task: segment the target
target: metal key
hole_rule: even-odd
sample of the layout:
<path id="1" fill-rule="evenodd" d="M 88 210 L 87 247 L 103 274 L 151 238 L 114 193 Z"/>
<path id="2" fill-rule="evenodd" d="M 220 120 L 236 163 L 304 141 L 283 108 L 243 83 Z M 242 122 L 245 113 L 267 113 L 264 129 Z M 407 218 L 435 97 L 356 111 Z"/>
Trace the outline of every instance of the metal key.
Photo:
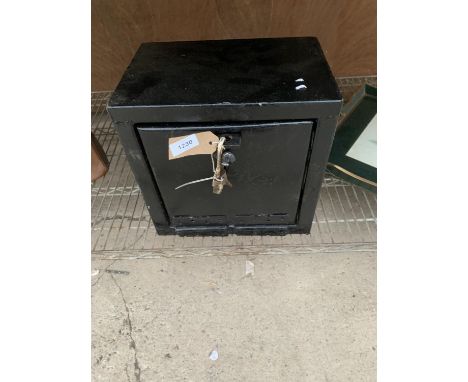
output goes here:
<path id="1" fill-rule="evenodd" d="M 213 178 L 212 185 L 214 194 L 221 194 L 222 191 L 225 185 L 232 187 L 232 185 L 228 179 L 227 174 L 227 173 L 223 167 L 219 180 L 215 178 Z"/>

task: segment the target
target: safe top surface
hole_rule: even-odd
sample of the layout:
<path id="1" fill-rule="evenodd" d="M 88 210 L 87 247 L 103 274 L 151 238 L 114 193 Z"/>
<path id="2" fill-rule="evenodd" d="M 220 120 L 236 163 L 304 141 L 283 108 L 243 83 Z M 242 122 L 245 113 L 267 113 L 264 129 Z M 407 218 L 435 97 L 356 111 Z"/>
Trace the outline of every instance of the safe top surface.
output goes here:
<path id="1" fill-rule="evenodd" d="M 341 101 L 341 96 L 316 37 L 302 37 L 300 38 L 281 38 L 176 42 L 145 43 L 141 45 L 109 101 L 109 107 L 175 105 L 277 103 L 297 103 L 323 101 Z M 302 84 L 307 88 L 295 89 Z"/>

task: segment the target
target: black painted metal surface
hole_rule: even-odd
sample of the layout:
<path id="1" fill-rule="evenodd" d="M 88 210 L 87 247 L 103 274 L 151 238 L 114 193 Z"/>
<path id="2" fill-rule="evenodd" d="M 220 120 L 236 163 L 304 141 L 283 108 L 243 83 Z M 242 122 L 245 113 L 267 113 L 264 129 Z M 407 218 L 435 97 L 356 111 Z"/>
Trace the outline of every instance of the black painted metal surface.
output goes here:
<path id="1" fill-rule="evenodd" d="M 324 170 L 333 138 L 337 116 L 341 106 L 341 96 L 316 38 L 282 38 L 274 39 L 234 40 L 142 44 L 110 100 L 108 107 L 153 220 L 159 233 L 198 234 L 284 234 L 294 232 L 306 233 L 310 231 Z M 236 161 L 229 165 L 227 172 L 233 187 L 226 187 L 220 196 L 213 194 L 210 182 L 197 183 L 178 190 L 173 189 L 183 183 L 212 175 L 210 155 L 190 156 L 168 161 L 168 138 L 182 136 L 199 131 L 211 131 L 219 136 L 231 138 L 225 146 L 235 157 Z"/>

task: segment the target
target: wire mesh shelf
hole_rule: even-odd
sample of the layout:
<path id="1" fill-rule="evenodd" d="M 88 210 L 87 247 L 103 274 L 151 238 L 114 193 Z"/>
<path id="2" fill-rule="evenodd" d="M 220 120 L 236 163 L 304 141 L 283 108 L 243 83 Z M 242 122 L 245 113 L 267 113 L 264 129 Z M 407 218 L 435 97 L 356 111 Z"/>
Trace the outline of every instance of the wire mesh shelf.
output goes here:
<path id="1" fill-rule="evenodd" d="M 310 235 L 261 236 L 185 237 L 172 236 L 159 236 L 156 232 L 147 210 L 141 193 L 132 173 L 117 134 L 113 128 L 106 107 L 111 92 L 93 92 L 91 97 L 92 107 L 92 130 L 105 151 L 110 163 L 109 172 L 93 184 L 91 189 L 92 235 L 92 254 L 100 258 L 167 256 L 180 256 L 189 254 L 213 255 L 233 247 L 245 253 L 280 253 L 290 247 L 294 247 L 296 251 L 311 251 L 374 250 L 376 246 L 377 218 L 377 204 L 376 195 L 339 179 L 327 172 L 323 182 L 320 197 Z M 365 83 L 375 84 L 375 77 L 338 78 L 339 87 L 349 92 Z"/>

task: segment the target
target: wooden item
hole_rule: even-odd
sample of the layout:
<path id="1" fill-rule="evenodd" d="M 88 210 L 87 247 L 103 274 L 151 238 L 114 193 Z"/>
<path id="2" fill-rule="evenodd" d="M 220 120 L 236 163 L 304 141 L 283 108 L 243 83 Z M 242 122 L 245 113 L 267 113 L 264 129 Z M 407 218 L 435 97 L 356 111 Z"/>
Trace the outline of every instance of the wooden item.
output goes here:
<path id="1" fill-rule="evenodd" d="M 141 43 L 153 41 L 175 41 L 275 37 L 318 36 L 326 57 L 335 76 L 360 76 L 375 75 L 377 70 L 376 55 L 376 14 L 377 4 L 376 0 L 254 0 L 150 0 L 93 0 L 91 4 L 92 22 L 92 87 L 93 91 L 106 90 L 113 90 Z"/>
<path id="2" fill-rule="evenodd" d="M 91 181 L 93 182 L 106 174 L 109 168 L 109 162 L 105 153 L 100 144 L 92 132 L 91 134 Z"/>

